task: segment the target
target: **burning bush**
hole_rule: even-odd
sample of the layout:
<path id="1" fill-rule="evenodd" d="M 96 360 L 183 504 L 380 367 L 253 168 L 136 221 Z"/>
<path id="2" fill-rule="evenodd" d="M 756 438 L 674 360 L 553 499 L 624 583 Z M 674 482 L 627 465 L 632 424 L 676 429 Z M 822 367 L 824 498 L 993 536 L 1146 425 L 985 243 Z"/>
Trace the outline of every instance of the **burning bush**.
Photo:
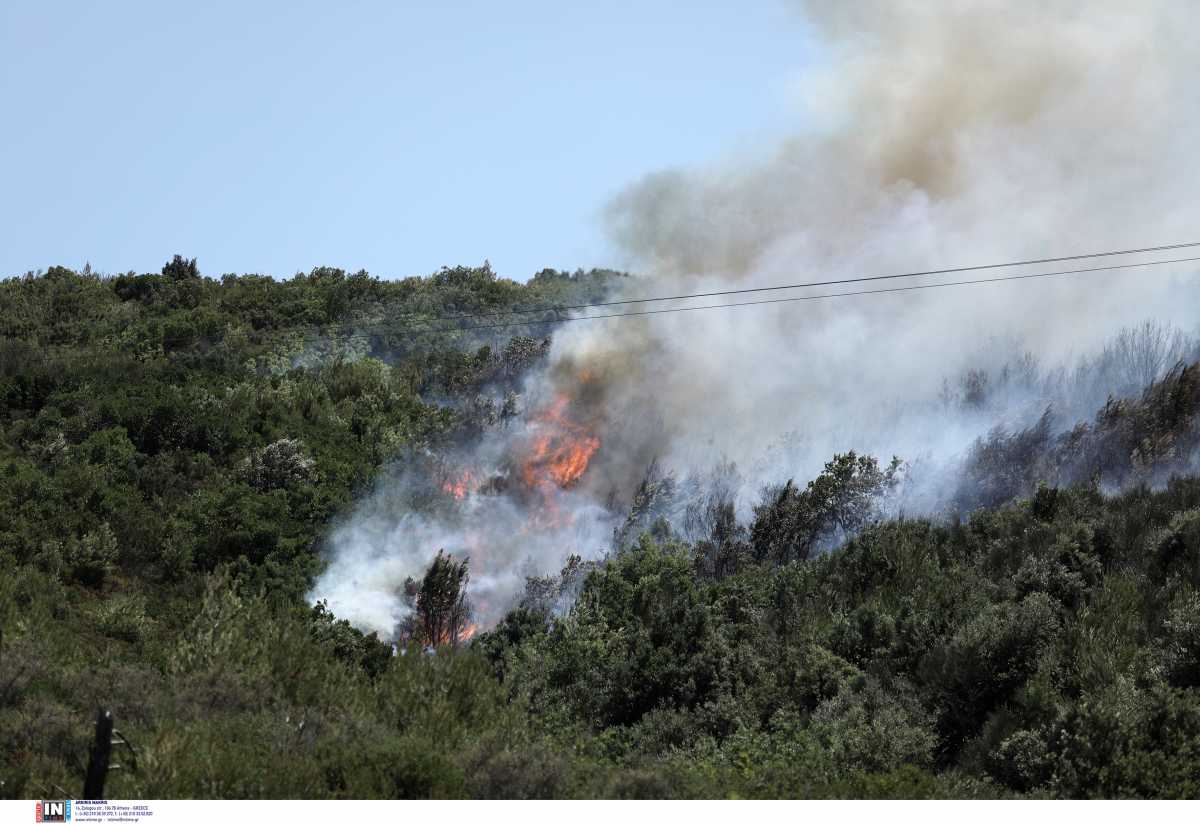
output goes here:
<path id="1" fill-rule="evenodd" d="M 455 646 L 472 636 L 476 629 L 470 622 L 472 609 L 467 598 L 467 587 L 469 580 L 468 559 L 458 561 L 440 550 L 419 585 L 410 577 L 405 583 L 405 596 L 414 609 L 400 630 L 401 638 L 426 647 Z"/>
<path id="2" fill-rule="evenodd" d="M 592 457 L 600 447 L 600 440 L 584 425 L 572 418 L 568 410 L 570 397 L 562 393 L 550 404 L 535 414 L 527 454 L 521 468 L 521 478 L 528 489 L 548 491 L 567 488 L 577 482 L 586 470 Z"/>

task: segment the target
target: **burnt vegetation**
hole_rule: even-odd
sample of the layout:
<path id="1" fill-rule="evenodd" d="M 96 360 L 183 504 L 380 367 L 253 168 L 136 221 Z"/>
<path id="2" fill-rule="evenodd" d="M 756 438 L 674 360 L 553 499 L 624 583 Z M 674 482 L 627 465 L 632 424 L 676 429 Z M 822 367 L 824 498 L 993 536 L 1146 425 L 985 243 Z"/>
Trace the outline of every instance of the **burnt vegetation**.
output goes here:
<path id="1" fill-rule="evenodd" d="M 109 709 L 139 754 L 137 768 L 112 774 L 107 791 L 115 797 L 1195 797 L 1200 794 L 1200 368 L 1195 340 L 1153 323 L 1119 333 L 1102 353 L 1070 372 L 1045 373 L 1031 355 L 947 381 L 940 404 L 946 412 L 1008 419 L 971 448 L 944 509 L 927 518 L 900 515 L 905 465 L 846 450 L 814 476 L 768 486 L 748 510 L 736 500 L 745 480 L 731 463 L 685 479 L 650 466 L 603 560 L 572 558 L 559 575 L 530 576 L 525 593 L 498 625 L 473 635 L 467 561 L 444 553 L 405 590 L 411 606 L 397 649 L 306 600 L 331 522 L 398 457 L 446 454 L 517 415 L 521 376 L 544 361 L 558 312 L 522 313 L 526 326 L 447 332 L 449 316 L 599 300 L 621 274 L 544 271 L 524 285 L 497 278 L 487 265 L 394 282 L 324 267 L 283 282 L 260 276 L 203 277 L 196 261 L 177 256 L 157 274 L 108 277 L 58 268 L 0 282 L 0 798 L 79 791 L 97 708 Z"/>

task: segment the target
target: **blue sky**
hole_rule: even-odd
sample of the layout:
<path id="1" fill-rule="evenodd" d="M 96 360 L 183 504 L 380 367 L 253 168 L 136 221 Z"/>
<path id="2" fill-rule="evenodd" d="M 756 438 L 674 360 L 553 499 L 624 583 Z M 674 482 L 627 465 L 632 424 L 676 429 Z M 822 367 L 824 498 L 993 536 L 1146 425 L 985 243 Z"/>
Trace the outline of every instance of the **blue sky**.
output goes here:
<path id="1" fill-rule="evenodd" d="M 795 129 L 799 116 L 788 89 L 807 61 L 806 31 L 791 5 L 775 0 L 747 3 L 602 2 L 82 3 L 7 0 L 0 7 L 0 182 L 0 276 L 60 264 L 109 272 L 156 271 L 173 252 L 198 257 L 203 273 L 258 272 L 282 276 L 326 264 L 395 278 L 488 259 L 502 276 L 524 279 L 544 266 L 568 268 L 627 264 L 606 242 L 599 213 L 610 197 L 638 177 L 661 168 L 703 162 Z"/>

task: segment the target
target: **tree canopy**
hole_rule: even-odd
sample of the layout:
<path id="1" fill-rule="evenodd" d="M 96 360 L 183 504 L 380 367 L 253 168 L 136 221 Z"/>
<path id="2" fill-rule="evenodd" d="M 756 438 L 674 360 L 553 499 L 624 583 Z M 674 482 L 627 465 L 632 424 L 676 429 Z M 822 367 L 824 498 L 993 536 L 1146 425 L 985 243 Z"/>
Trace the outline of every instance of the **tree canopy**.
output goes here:
<path id="1" fill-rule="evenodd" d="M 112 773 L 106 791 L 113 797 L 1073 797 L 1196 797 L 1200 792 L 1200 483 L 1194 473 L 1200 365 L 1165 363 L 1186 347 L 1146 326 L 1115 341 L 1101 370 L 1150 383 L 1136 394 L 1115 395 L 1079 427 L 1059 426 L 1050 415 L 1026 428 L 997 429 L 974 445 L 947 513 L 901 518 L 890 504 L 907 467 L 849 450 L 832 456 L 821 472 L 768 487 L 755 506 L 739 507 L 732 492 L 736 466 L 722 465 L 701 485 L 650 466 L 604 558 L 571 558 L 560 574 L 530 575 L 524 594 L 495 626 L 473 626 L 468 561 L 441 551 L 407 587 L 409 609 L 395 638 L 380 639 L 306 599 L 336 517 L 393 462 L 452 451 L 514 416 L 523 376 L 544 363 L 558 313 L 543 307 L 601 299 L 622 274 L 544 270 L 525 285 L 501 279 L 485 264 L 395 281 L 323 267 L 290 279 L 203 275 L 196 260 L 177 255 L 157 273 L 106 277 L 59 267 L 0 282 L 0 797 L 78 793 L 96 706 L 108 707 L 139 754 L 137 768 Z M 987 411 L 998 386 L 1034 379 L 1028 363 L 947 383 L 946 403 Z M 447 315 L 532 308 L 517 326 L 448 332 Z"/>

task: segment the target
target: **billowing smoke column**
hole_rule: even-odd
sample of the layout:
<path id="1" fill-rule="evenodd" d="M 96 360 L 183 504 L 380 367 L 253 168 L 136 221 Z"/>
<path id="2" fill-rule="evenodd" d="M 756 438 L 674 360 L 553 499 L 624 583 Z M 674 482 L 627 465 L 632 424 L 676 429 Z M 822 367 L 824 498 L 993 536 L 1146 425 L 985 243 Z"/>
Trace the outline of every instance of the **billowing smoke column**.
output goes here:
<path id="1" fill-rule="evenodd" d="M 636 284 L 637 296 L 669 295 L 969 265 L 1195 240 L 1200 228 L 1195 141 L 1200 123 L 1200 100 L 1187 89 L 1200 57 L 1191 27 L 1200 21 L 1200 7 L 1172 3 L 840 2 L 805 3 L 825 56 L 824 67 L 801 82 L 811 128 L 746 162 L 656 173 L 626 189 L 607 210 L 613 235 L 630 256 L 657 276 Z M 1192 264 L 1000 284 L 576 323 L 556 334 L 553 351 L 566 392 L 580 363 L 604 379 L 605 414 L 620 434 L 620 448 L 609 439 L 594 468 L 627 488 L 651 456 L 685 469 L 726 456 L 745 466 L 762 456 L 783 433 L 797 432 L 779 470 L 802 477 L 814 473 L 833 451 L 853 448 L 909 458 L 960 451 L 986 421 L 930 415 L 943 379 L 1031 350 L 1046 364 L 1091 351 L 1117 328 L 1149 316 L 1192 329 L 1200 315 Z M 809 289 L 765 296 L 812 295 L 835 290 Z M 1055 268 L 1044 266 L 999 272 L 1018 274 Z"/>
<path id="2" fill-rule="evenodd" d="M 654 174 L 628 188 L 607 209 L 612 235 L 629 262 L 655 276 L 634 282 L 629 298 L 978 264 L 1194 240 L 1200 236 L 1196 151 L 1200 103 L 1191 86 L 1200 64 L 1196 37 L 1200 6 L 1173 2 L 829 2 L 804 3 L 802 11 L 814 24 L 822 65 L 798 83 L 809 127 L 752 160 Z M 527 385 L 528 413 L 514 428 L 488 437 L 448 482 L 461 502 L 440 516 L 411 516 L 412 481 L 401 475 L 384 484 L 334 536 L 332 565 L 313 593 L 360 626 L 389 634 L 406 609 L 395 593 L 406 575 L 418 575 L 440 547 L 469 551 L 484 621 L 503 613 L 527 574 L 553 572 L 570 551 L 592 556 L 607 549 L 619 512 L 652 461 L 682 476 L 732 459 L 748 480 L 738 499 L 744 515 L 759 485 L 788 477 L 809 478 L 832 453 L 852 449 L 946 465 L 994 421 L 936 407 L 943 378 L 1030 350 L 1047 364 L 1091 351 L 1119 326 L 1149 317 L 1193 328 L 1200 313 L 1191 267 L 1173 266 L 969 287 L 570 323 L 556 333 L 548 365 Z M 1013 397 L 1015 411 L 1044 399 Z"/>

